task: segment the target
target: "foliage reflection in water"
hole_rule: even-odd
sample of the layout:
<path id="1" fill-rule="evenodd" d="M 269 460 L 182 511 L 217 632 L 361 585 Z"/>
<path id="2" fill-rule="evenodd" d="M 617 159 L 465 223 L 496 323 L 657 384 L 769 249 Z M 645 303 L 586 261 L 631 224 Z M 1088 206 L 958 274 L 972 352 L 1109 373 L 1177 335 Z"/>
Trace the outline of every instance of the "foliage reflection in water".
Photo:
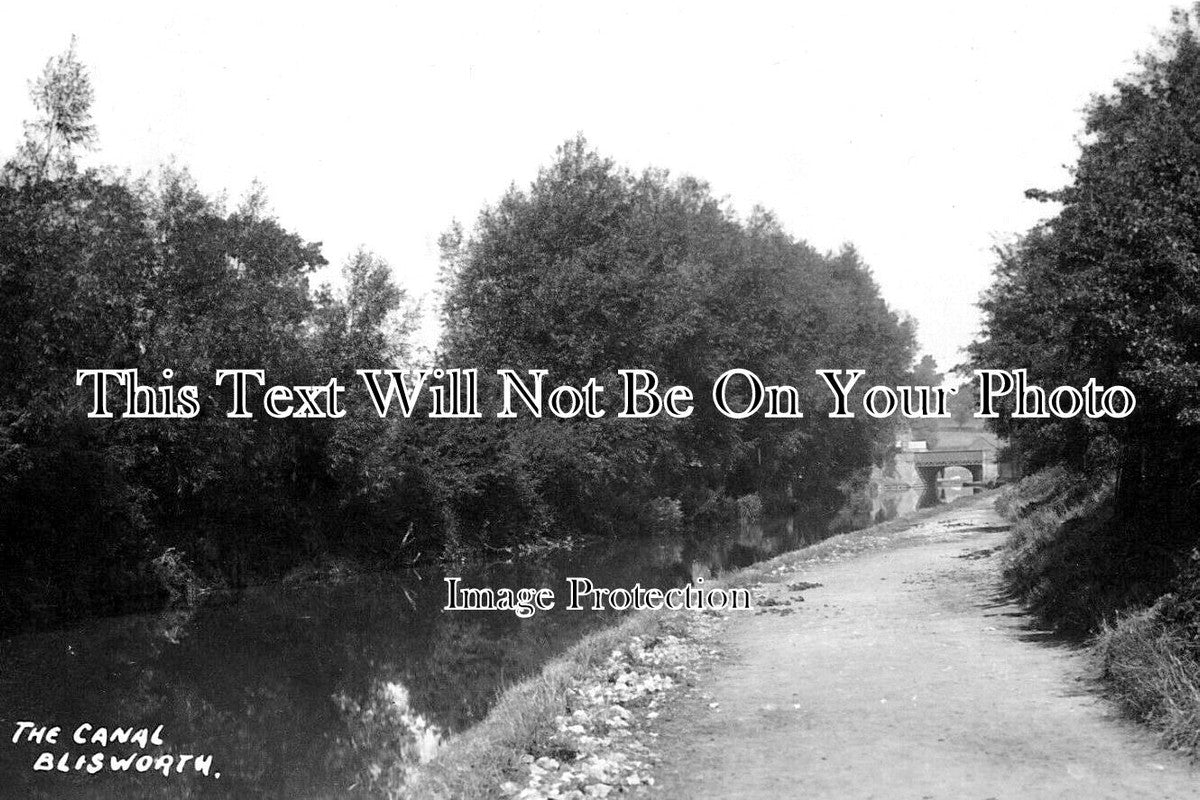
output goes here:
<path id="1" fill-rule="evenodd" d="M 237 597 L 214 597 L 191 609 L 94 620 L 67 630 L 17 636 L 0 642 L 0 722 L 8 733 L 0 753 L 0 797 L 309 797 L 375 796 L 382 786 L 399 784 L 410 769 L 433 755 L 444 738 L 483 718 L 503 688 L 527 676 L 587 632 L 613 620 L 613 613 L 549 611 L 523 620 L 508 612 L 444 612 L 444 572 L 428 570 L 382 575 L 338 576 L 251 590 Z M 824 538 L 831 520 L 806 517 L 743 525 L 722 534 L 635 539 L 531 559 L 508 558 L 455 571 L 467 585 L 517 588 L 549 586 L 563 598 L 566 575 L 586 575 L 599 586 L 679 586 L 698 577 L 719 574 Z M 74 729 L 84 721 L 96 726 L 163 726 L 164 747 L 147 751 L 213 755 L 213 775 L 144 773 L 36 772 L 31 768 L 42 750 L 88 756 L 102 748 L 70 742 Z M 918 507 L 921 489 L 900 492 L 877 492 L 866 514 L 878 520 Z M 11 742 L 11 733 L 21 719 L 64 728 L 57 746 Z M 105 752 L 123 757 L 137 748 L 111 744 Z"/>

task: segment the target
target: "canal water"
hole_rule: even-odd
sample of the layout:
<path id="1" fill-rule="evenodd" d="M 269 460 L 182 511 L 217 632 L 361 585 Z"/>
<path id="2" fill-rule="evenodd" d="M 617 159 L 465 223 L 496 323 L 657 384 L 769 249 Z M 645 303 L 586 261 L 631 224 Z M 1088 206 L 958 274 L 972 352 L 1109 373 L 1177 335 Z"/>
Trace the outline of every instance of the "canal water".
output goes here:
<path id="1" fill-rule="evenodd" d="M 462 577 L 465 586 L 552 587 L 563 603 L 566 576 L 589 577 L 597 586 L 669 588 L 749 564 L 826 538 L 832 521 L 807 517 L 744 525 L 719 533 L 653 537 L 527 558 L 508 555 L 458 569 L 347 576 L 330 575 L 250 590 L 236 597 L 212 597 L 191 609 L 96 619 L 65 630 L 17 636 L 0 642 L 0 798 L 332 798 L 366 796 L 433 754 L 445 738 L 481 720 L 504 688 L 533 673 L 587 632 L 612 621 L 614 613 L 548 611 L 523 620 L 509 612 L 443 612 L 446 574 Z M 972 490 L 944 483 L 935 494 L 905 487 L 873 490 L 869 517 L 878 522 Z M 94 741 L 117 727 L 156 730 L 163 745 Z M 12 740 L 22 721 L 61 729 L 55 743 Z M 155 758 L 143 773 L 137 761 L 115 773 L 109 758 L 144 752 Z M 104 770 L 89 775 L 90 758 L 104 754 Z"/>

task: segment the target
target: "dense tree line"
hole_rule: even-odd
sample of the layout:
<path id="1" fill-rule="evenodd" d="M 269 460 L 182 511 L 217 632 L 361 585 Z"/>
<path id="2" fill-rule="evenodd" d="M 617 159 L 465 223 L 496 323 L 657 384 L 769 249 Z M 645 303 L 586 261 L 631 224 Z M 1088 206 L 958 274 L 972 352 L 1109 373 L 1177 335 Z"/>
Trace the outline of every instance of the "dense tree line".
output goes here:
<path id="1" fill-rule="evenodd" d="M 1200 37 L 1195 11 L 1175 13 L 1172 26 L 1153 51 L 1142 56 L 1138 70 L 1089 105 L 1080 156 L 1068 185 L 1054 192 L 1032 191 L 1030 196 L 1060 204 L 1058 212 L 1001 252 L 994 285 L 984 298 L 985 337 L 971 348 L 972 361 L 979 367 L 1028 367 L 1038 384 L 1083 386 L 1093 376 L 1102 384 L 1124 384 L 1136 394 L 1137 409 L 1126 419 L 999 419 L 998 424 L 1031 470 L 1045 468 L 1021 482 L 1004 503 L 1015 522 L 1003 561 L 1007 586 L 1044 620 L 1063 631 L 1089 637 L 1090 652 L 1107 692 L 1136 719 L 1159 729 L 1164 745 L 1195 755 L 1200 737 L 1200 557 L 1195 526 L 1200 470 Z"/>
<path id="2" fill-rule="evenodd" d="M 332 508 L 348 505 L 370 488 L 383 497 L 367 468 L 369 438 L 356 420 L 342 426 L 314 421 L 228 420 L 228 395 L 205 388 L 197 420 L 88 420 L 88 393 L 74 386 L 77 368 L 137 368 L 150 384 L 172 369 L 175 382 L 211 387 L 213 370 L 234 365 L 261 367 L 277 382 L 308 382 L 314 377 L 338 375 L 349 384 L 354 366 L 400 357 L 386 327 L 403 300 L 385 263 L 363 252 L 345 264 L 345 293 L 310 289 L 309 275 L 326 262 L 318 246 L 284 229 L 265 212 L 261 193 L 255 191 L 233 211 L 200 193 L 186 172 L 166 170 L 156 179 L 132 181 L 99 169 L 79 170 L 74 155 L 94 137 L 88 117 L 91 92 L 86 73 L 70 51 L 49 64 L 32 91 L 39 117 L 27 126 L 25 144 L 0 172 L 0 417 L 0 568 L 5 571 L 0 617 L 9 623 L 42 606 L 74 609 L 221 580 L 237 580 L 253 563 L 264 571 L 329 548 L 340 527 L 321 524 Z"/>
<path id="3" fill-rule="evenodd" d="M 1081 386 L 1093 377 L 1106 386 L 1118 383 L 1133 389 L 1138 410 L 1125 420 L 1003 418 L 999 425 L 1033 468 L 1057 463 L 1095 472 L 1115 471 L 1119 477 L 1119 505 L 1125 510 L 1192 507 L 1196 499 L 1194 476 L 1200 466 L 1200 109 L 1200 41 L 1187 13 L 1177 12 L 1172 29 L 1155 51 L 1142 56 L 1138 72 L 1117 83 L 1113 93 L 1095 98 L 1088 109 L 1080 156 L 1069 185 L 1057 191 L 1031 191 L 1029 196 L 1061 204 L 1057 213 L 1001 252 L 994 285 L 983 299 L 985 336 L 971 348 L 972 361 L 978 367 L 1027 368 L 1040 384 Z"/>
<path id="4" fill-rule="evenodd" d="M 1100 635 L 1099 660 L 1116 693 L 1140 718 L 1154 720 L 1195 746 L 1196 686 L 1200 686 L 1200 562 L 1195 525 L 1200 471 L 1200 38 L 1194 12 L 1178 12 L 1156 48 L 1141 57 L 1138 70 L 1089 105 L 1079 159 L 1068 185 L 1056 191 L 1030 191 L 1032 197 L 1060 204 L 1059 211 L 1000 253 L 995 282 L 984 298 L 985 336 L 970 349 L 977 367 L 1027 368 L 1039 384 L 1083 386 L 1093 376 L 1102 384 L 1124 384 L 1136 394 L 1137 409 L 1125 419 L 1015 419 L 1005 414 L 996 422 L 1031 471 L 1049 467 L 1026 481 L 1010 504 L 1018 517 L 1005 567 L 1010 586 L 1047 620 L 1069 631 Z"/>
<path id="5" fill-rule="evenodd" d="M 769 503 L 830 493 L 873 458 L 879 430 L 862 420 L 829 420 L 824 414 L 830 395 L 814 377 L 814 368 L 863 367 L 874 381 L 899 380 L 912 361 L 913 333 L 883 302 L 867 268 L 851 247 L 829 256 L 789 236 L 769 213 L 758 209 L 741 221 L 699 181 L 652 170 L 636 175 L 615 166 L 578 139 L 566 143 L 528 190 L 513 189 L 482 213 L 470 238 L 455 228 L 443 240 L 446 259 L 445 357 L 449 363 L 477 365 L 481 370 L 544 368 L 558 381 L 581 383 L 594 375 L 606 386 L 618 386 L 617 369 L 652 368 L 665 384 L 689 386 L 700 401 L 689 419 L 518 421 L 493 428 L 504 443 L 502 458 L 483 460 L 504 473 L 471 476 L 476 509 L 511 503 L 511 485 L 533 487 L 524 508 L 527 519 L 581 519 L 604 528 L 631 521 L 656 498 L 675 503 L 686 519 L 720 506 L 720 499 L 758 493 Z M 805 420 L 727 419 L 707 401 L 714 379 L 732 366 L 747 368 L 770 382 L 801 387 Z"/>
<path id="6" fill-rule="evenodd" d="M 358 392 L 354 369 L 410 365 L 408 304 L 385 262 L 364 251 L 348 259 L 339 289 L 310 286 L 312 273 L 326 264 L 320 246 L 282 227 L 257 189 L 234 210 L 201 192 L 185 171 L 171 170 L 141 181 L 77 164 L 77 154 L 94 141 L 87 73 L 71 51 L 50 63 L 32 90 L 38 116 L 27 126 L 25 142 L 0 175 L 0 569 L 4 570 L 0 625 L 15 625 L 35 612 L 70 613 L 268 575 L 329 556 L 349 555 L 373 564 L 403 563 L 461 549 L 578 532 L 618 535 L 645 527 L 722 518 L 737 497 L 755 495 L 777 505 L 841 501 L 845 487 L 880 453 L 880 422 L 828 420 L 814 367 L 864 367 L 873 382 L 898 381 L 912 364 L 912 327 L 889 310 L 854 249 L 826 255 L 793 238 L 765 211 L 740 220 L 700 182 L 653 170 L 636 176 L 591 151 L 581 139 L 568 142 L 528 190 L 512 189 L 467 232 L 456 226 L 443 239 L 445 294 L 441 366 L 549 370 L 554 383 L 596 379 L 615 387 L 618 368 L 653 368 L 665 383 L 689 385 L 701 401 L 690 419 L 506 420 L 378 419 L 362 399 L 348 399 L 349 416 L 336 420 L 229 419 L 230 393 L 211 388 L 217 368 L 262 368 L 271 383 L 322 383 L 333 377 Z M 76 369 L 135 368 L 150 382 L 200 385 L 200 416 L 187 420 L 87 419 L 88 393 L 75 386 Z M 704 402 L 714 377 L 733 365 L 804 390 L 805 421 L 727 420 Z"/>

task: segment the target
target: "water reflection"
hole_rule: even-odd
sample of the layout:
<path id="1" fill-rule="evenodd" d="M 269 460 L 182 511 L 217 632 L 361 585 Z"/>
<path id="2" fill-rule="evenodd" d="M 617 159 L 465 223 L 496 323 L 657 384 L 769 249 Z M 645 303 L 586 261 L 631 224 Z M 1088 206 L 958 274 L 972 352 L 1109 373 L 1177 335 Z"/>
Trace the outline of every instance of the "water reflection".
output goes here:
<path id="1" fill-rule="evenodd" d="M 362 788 L 374 796 L 386 796 L 389 788 L 404 785 L 413 770 L 435 757 L 445 737 L 445 731 L 411 706 L 409 691 L 400 682 L 375 680 L 365 700 L 360 701 L 344 693 L 335 694 L 334 701 L 341 710 L 348 730 L 346 735 L 337 739 L 338 759 L 357 772 L 357 781 L 350 785 L 352 789 Z"/>
<path id="2" fill-rule="evenodd" d="M 875 522 L 885 521 L 923 509 L 950 502 L 958 498 L 983 491 L 981 487 L 970 484 L 970 474 L 961 469 L 962 475 L 952 474 L 958 468 L 950 468 L 946 471 L 951 473 L 951 477 L 943 479 L 933 484 L 885 484 L 878 487 L 872 499 L 873 505 L 873 517 Z"/>
<path id="3" fill-rule="evenodd" d="M 550 611 L 523 620 L 508 612 L 444 612 L 444 572 L 428 570 L 379 575 L 333 576 L 249 591 L 238 597 L 212 597 L 193 609 L 93 620 L 69 630 L 16 636 L 0 644 L 0 797 L 82 798 L 86 797 L 309 798 L 379 796 L 380 787 L 399 784 L 413 767 L 432 756 L 443 739 L 484 717 L 502 688 L 528 675 L 588 631 L 611 621 L 612 613 Z M 741 525 L 728 531 L 628 541 L 537 559 L 508 558 L 455 571 L 465 585 L 518 588 L 549 586 L 563 598 L 565 576 L 588 576 L 599 586 L 676 586 L 738 568 L 826 537 L 832 520 L 810 516 Z M 42 750 L 88 756 L 101 748 L 70 742 L 75 726 L 87 722 L 97 726 L 164 726 L 165 746 L 148 751 L 213 756 L 213 775 L 144 773 L 35 772 L 32 767 Z M 854 522 L 863 524 L 909 512 L 927 501 L 918 490 L 879 490 Z M 12 732 L 20 719 L 64 728 L 57 746 L 11 743 Z M 943 486 L 934 500 L 950 499 L 963 489 Z M 131 748 L 113 746 L 103 752 L 126 756 Z"/>

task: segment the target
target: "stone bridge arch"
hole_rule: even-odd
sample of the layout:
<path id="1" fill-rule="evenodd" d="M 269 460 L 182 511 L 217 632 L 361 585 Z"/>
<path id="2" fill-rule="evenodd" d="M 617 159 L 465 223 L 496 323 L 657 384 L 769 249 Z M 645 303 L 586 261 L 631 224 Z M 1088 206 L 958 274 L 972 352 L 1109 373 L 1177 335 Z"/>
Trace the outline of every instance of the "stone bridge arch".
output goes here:
<path id="1" fill-rule="evenodd" d="M 954 466 L 966 468 L 970 472 L 973 483 L 983 483 L 985 476 L 985 450 L 934 450 L 914 453 L 914 464 L 927 489 L 935 487 L 947 467 Z"/>

